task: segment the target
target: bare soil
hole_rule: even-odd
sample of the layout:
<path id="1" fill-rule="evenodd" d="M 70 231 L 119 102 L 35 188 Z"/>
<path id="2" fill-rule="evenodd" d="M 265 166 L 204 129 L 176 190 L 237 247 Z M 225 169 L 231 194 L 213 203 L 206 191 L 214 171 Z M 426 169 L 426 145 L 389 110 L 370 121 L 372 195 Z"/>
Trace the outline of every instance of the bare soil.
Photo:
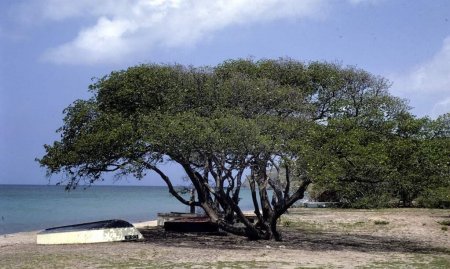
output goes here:
<path id="1" fill-rule="evenodd" d="M 280 230 L 283 235 L 283 242 L 263 241 L 250 241 L 245 238 L 221 233 L 211 234 L 166 232 L 162 229 L 144 225 L 139 226 L 146 240 L 138 242 L 96 244 L 83 245 L 43 246 L 35 244 L 35 233 L 23 233 L 4 236 L 0 236 L 0 268 L 192 268 L 450 268 L 450 251 L 449 228 L 446 224 L 450 219 L 450 210 L 409 209 L 359 210 L 327 209 L 303 209 L 293 209 L 280 220 Z"/>

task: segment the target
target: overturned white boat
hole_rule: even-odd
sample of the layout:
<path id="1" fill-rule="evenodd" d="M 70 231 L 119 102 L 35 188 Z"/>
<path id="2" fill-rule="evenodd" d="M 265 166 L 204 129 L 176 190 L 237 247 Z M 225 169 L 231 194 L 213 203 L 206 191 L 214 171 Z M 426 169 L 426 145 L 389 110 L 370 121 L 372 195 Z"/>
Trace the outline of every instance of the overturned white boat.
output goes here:
<path id="1" fill-rule="evenodd" d="M 37 244 L 71 244 L 94 243 L 124 241 L 133 241 L 143 239 L 142 235 L 133 225 L 126 221 L 122 220 L 107 220 L 95 222 L 78 224 L 58 227 L 50 228 L 43 231 L 37 234 Z"/>

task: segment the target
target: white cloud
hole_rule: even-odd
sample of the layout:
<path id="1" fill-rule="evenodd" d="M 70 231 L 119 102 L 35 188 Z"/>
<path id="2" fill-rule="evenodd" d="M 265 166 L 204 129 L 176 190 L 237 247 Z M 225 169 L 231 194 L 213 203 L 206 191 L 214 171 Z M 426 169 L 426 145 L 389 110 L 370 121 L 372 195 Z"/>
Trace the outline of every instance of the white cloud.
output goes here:
<path id="1" fill-rule="evenodd" d="M 108 61 L 115 61 L 120 60 L 120 58 L 131 53 L 131 49 L 128 43 L 123 37 L 125 33 L 132 33 L 138 28 L 134 24 L 126 20 L 110 20 L 105 17 L 101 17 L 95 26 L 80 31 L 76 39 L 71 42 L 50 50 L 44 55 L 44 59 L 57 63 L 66 63 L 68 62 L 77 64 L 88 63 L 94 63 L 107 60 Z"/>
<path id="2" fill-rule="evenodd" d="M 79 17 L 96 18 L 96 24 L 80 30 L 77 36 L 71 41 L 54 48 L 50 48 L 43 56 L 45 60 L 57 63 L 82 64 L 90 64 L 119 61 L 130 55 L 160 47 L 168 48 L 181 47 L 193 45 L 227 27 L 235 25 L 241 25 L 285 19 L 322 18 L 328 2 L 322 0 L 184 0 L 127 0 L 122 1 L 100 0 L 94 1 L 88 0 L 41 0 L 42 15 L 41 19 L 59 21 Z"/>
<path id="3" fill-rule="evenodd" d="M 74 1 L 66 0 L 35 0 L 31 2 L 27 1 L 19 5 L 19 13 L 23 17 L 31 17 L 34 19 L 39 19 L 60 21 L 62 20 L 79 17 L 97 16 L 110 15 L 117 15 L 122 11 L 126 11 L 130 5 L 137 1 L 133 0 L 94 0 L 96 1 L 88 0 L 78 0 Z"/>
<path id="4" fill-rule="evenodd" d="M 444 40 L 441 48 L 430 60 L 420 64 L 411 70 L 403 74 L 392 75 L 391 78 L 394 83 L 394 90 L 399 94 L 410 99 L 421 98 L 434 99 L 434 106 L 428 109 L 428 114 L 434 117 L 436 116 L 450 111 L 450 36 Z"/>

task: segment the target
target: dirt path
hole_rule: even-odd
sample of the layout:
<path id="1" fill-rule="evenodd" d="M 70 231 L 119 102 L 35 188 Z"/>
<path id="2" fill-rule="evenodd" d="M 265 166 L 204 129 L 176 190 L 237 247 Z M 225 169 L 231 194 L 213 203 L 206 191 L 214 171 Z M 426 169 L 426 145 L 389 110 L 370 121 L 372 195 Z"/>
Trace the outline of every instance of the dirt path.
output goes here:
<path id="1" fill-rule="evenodd" d="M 364 210 L 298 209 L 294 209 L 281 220 L 280 224 L 284 237 L 284 242 L 249 241 L 244 238 L 230 235 L 183 234 L 167 233 L 157 228 L 145 228 L 141 230 L 147 239 L 143 242 L 127 243 L 115 243 L 84 245 L 39 246 L 34 243 L 35 238 L 33 233 L 26 233 L 0 238 L 0 268 L 181 268 L 450 268 L 450 249 L 449 230 L 437 222 L 450 221 L 450 210 L 395 209 L 370 211 Z"/>

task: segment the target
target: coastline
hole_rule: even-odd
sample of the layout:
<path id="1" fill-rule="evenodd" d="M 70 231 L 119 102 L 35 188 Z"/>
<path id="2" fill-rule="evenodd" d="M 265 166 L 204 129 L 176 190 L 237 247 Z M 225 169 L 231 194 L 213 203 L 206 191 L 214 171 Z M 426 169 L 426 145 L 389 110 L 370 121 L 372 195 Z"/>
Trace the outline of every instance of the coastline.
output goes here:
<path id="1" fill-rule="evenodd" d="M 43 230 L 37 230 L 33 231 L 30 231 L 14 233 L 0 235 L 0 247 L 11 245 L 34 244 L 36 244 L 36 237 L 37 233 L 41 232 Z M 157 220 L 147 220 L 149 221 L 144 221 L 140 222 L 132 223 L 135 227 L 139 229 L 152 228 L 157 226 Z"/>

